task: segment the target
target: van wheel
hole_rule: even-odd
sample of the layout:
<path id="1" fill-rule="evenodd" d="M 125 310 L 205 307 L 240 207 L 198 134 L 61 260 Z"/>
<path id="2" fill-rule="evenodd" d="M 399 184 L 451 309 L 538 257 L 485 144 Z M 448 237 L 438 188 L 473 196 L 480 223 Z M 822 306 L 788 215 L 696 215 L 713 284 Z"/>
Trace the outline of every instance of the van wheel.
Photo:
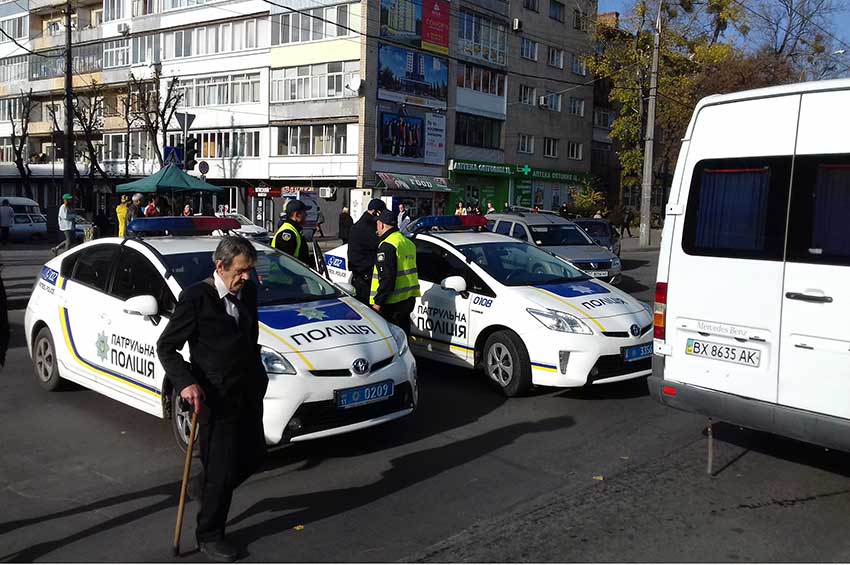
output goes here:
<path id="1" fill-rule="evenodd" d="M 185 454 L 188 448 L 188 444 L 191 430 L 192 414 L 192 408 L 185 410 L 181 408 L 179 391 L 173 389 L 171 395 L 171 417 L 172 427 L 177 445 L 181 452 Z M 197 447 L 198 439 L 196 433 L 195 443 L 195 447 L 193 455 L 197 457 L 199 454 Z"/>
<path id="2" fill-rule="evenodd" d="M 54 391 L 58 389 L 62 380 L 59 374 L 56 351 L 50 330 L 46 326 L 37 333 L 33 348 L 33 364 L 39 384 L 45 391 Z"/>
<path id="3" fill-rule="evenodd" d="M 531 388 L 531 363 L 526 349 L 520 338 L 512 331 L 498 331 L 491 335 L 487 340 L 484 347 L 483 363 L 485 372 L 488 377 L 501 387 L 504 394 L 509 397 L 521 395 Z"/>

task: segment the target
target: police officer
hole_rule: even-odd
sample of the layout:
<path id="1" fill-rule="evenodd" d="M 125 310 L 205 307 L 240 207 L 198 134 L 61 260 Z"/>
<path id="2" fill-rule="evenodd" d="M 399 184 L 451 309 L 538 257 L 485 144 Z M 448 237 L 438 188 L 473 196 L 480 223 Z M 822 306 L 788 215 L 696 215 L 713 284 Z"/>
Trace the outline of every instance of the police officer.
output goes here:
<path id="1" fill-rule="evenodd" d="M 301 261 L 307 263 L 308 261 L 308 253 L 307 246 L 303 240 L 302 231 L 303 225 L 306 219 L 306 212 L 311 208 L 301 201 L 294 199 L 289 199 L 286 204 L 284 210 L 285 219 L 275 234 L 272 241 L 272 247 L 284 252 Z"/>
<path id="2" fill-rule="evenodd" d="M 377 220 L 376 215 L 381 211 L 386 209 L 386 205 L 381 199 L 375 198 L 368 203 L 367 210 L 355 224 L 350 229 L 348 249 L 348 264 L 352 274 L 352 284 L 356 290 L 356 298 L 361 302 L 368 305 L 370 287 L 378 245 L 377 226 Z"/>
<path id="3" fill-rule="evenodd" d="M 421 296 L 418 281 L 415 244 L 402 234 L 397 227 L 398 217 L 389 210 L 382 210 L 377 217 L 377 233 L 379 242 L 370 290 L 370 303 L 373 309 L 380 314 L 388 321 L 402 328 L 406 334 L 410 337 L 410 315 L 414 309 L 416 297 Z"/>

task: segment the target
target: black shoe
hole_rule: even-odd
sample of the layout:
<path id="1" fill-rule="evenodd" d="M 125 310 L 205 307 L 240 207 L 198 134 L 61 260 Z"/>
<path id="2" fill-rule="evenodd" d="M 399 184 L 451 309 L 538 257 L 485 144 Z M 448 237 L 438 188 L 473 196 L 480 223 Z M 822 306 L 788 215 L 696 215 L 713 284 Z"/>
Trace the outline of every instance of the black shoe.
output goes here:
<path id="1" fill-rule="evenodd" d="M 238 547 L 225 540 L 216 540 L 218 541 L 202 542 L 199 543 L 199 549 L 205 556 L 214 561 L 220 562 L 231 563 L 236 561 L 241 553 Z"/>

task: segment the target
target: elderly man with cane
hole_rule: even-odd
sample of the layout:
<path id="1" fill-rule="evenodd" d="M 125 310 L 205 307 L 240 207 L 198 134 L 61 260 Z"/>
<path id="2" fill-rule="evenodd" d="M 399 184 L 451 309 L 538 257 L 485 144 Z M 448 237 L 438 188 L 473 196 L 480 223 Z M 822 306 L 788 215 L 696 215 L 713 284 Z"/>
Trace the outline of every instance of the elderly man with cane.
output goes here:
<path id="1" fill-rule="evenodd" d="M 249 278 L 258 254 L 248 239 L 236 236 L 224 236 L 213 255 L 215 269 L 209 278 L 184 290 L 173 315 L 157 343 L 157 353 L 169 379 L 180 393 L 181 398 L 192 406 L 199 422 L 199 439 L 203 469 L 196 535 L 200 551 L 212 561 L 233 562 L 242 551 L 225 538 L 225 527 L 234 489 L 258 469 L 265 454 L 265 440 L 262 420 L 263 400 L 268 383 L 268 378 L 261 359 L 258 341 L 257 288 Z M 191 363 L 186 364 L 179 352 L 188 341 Z"/>

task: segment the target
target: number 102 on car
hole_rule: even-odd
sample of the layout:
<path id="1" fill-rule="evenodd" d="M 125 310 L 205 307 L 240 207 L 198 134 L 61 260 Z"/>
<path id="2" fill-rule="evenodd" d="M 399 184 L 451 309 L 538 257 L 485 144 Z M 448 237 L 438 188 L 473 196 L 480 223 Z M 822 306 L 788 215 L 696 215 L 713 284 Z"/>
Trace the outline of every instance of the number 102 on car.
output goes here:
<path id="1" fill-rule="evenodd" d="M 726 362 L 744 365 L 752 367 L 758 367 L 760 363 L 760 351 L 755 349 L 724 345 L 716 343 L 693 339 L 687 339 L 686 354 Z"/>

